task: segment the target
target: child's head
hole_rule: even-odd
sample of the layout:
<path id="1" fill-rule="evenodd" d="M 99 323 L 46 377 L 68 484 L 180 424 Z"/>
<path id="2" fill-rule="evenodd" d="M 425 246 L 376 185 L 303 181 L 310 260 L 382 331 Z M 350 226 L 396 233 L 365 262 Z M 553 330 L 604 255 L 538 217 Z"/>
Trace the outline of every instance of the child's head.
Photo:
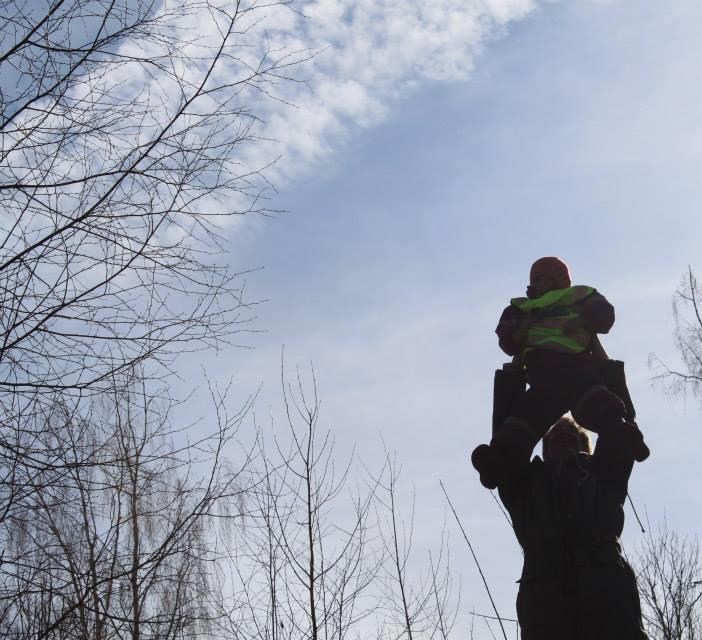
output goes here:
<path id="1" fill-rule="evenodd" d="M 530 283 L 527 289 L 527 296 L 530 298 L 537 298 L 552 290 L 566 288 L 571 286 L 571 281 L 569 269 L 567 264 L 559 258 L 555 257 L 543 257 L 534 262 L 530 271 Z"/>

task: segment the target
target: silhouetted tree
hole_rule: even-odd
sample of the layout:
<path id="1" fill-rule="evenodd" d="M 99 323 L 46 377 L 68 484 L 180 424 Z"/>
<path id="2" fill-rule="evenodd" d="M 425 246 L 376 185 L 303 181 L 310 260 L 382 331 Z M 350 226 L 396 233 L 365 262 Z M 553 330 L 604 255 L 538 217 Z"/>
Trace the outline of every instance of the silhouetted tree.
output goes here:
<path id="1" fill-rule="evenodd" d="M 347 464 L 335 469 L 331 434 L 318 431 L 318 398 L 285 387 L 289 441 L 278 440 L 255 474 L 245 449 L 238 448 L 242 462 L 230 468 L 222 453 L 242 415 L 227 417 L 220 398 L 215 432 L 192 441 L 172 423 L 172 406 L 155 390 L 154 379 L 167 373 L 180 353 L 232 344 L 252 313 L 240 278 L 226 265 L 223 220 L 251 212 L 266 213 L 264 160 L 255 161 L 260 100 L 276 100 L 276 86 L 307 53 L 269 50 L 264 20 L 276 4 L 222 0 L 179 0 L 165 3 L 124 0 L 51 0 L 45 3 L 3 2 L 0 26 L 0 338 L 0 633 L 7 638 L 285 638 L 346 638 L 373 626 L 383 638 L 398 630 L 381 616 L 373 623 L 367 617 L 380 606 L 398 610 L 378 578 L 382 566 L 394 567 L 409 592 L 416 593 L 409 626 L 399 632 L 443 638 L 448 632 L 445 561 L 432 562 L 421 591 L 410 586 L 402 539 L 381 538 L 373 506 L 380 477 L 358 487 L 349 483 Z M 241 524 L 219 535 L 217 522 Z M 431 606 L 441 613 L 442 621 L 428 621 Z M 394 501 L 389 508 L 393 522 L 401 519 Z M 394 470 L 382 485 L 395 490 Z"/>
<path id="2" fill-rule="evenodd" d="M 638 582 L 646 630 L 652 640 L 696 640 L 702 637 L 702 563 L 700 557 L 698 540 L 694 538 L 685 538 L 670 530 L 666 522 L 655 532 L 649 531 L 638 554 L 635 564 L 638 575 Z"/>
<path id="3" fill-rule="evenodd" d="M 167 399 L 148 393 L 144 381 L 134 377 L 94 402 L 91 413 L 82 416 L 59 405 L 46 418 L 46 428 L 38 434 L 46 450 L 57 444 L 52 464 L 40 464 L 33 469 L 18 464 L 18 490 L 26 493 L 0 522 L 0 540 L 3 550 L 0 578 L 0 635 L 5 638 L 129 639 L 149 638 L 228 637 L 222 633 L 231 606 L 223 592 L 214 566 L 228 558 L 233 520 L 242 517 L 243 497 L 251 482 L 245 459 L 238 469 L 225 460 L 224 448 L 239 426 L 242 414 L 227 417 L 223 398 L 214 396 L 219 421 L 214 432 L 184 446 L 176 445 L 182 435 L 172 423 L 172 406 Z"/>
<path id="4" fill-rule="evenodd" d="M 409 515 L 400 508 L 399 491 L 400 471 L 396 459 L 386 453 L 386 467 L 380 479 L 377 495 L 377 515 L 379 522 L 380 537 L 383 546 L 382 585 L 384 596 L 384 615 L 380 625 L 379 639 L 404 638 L 411 640 L 420 638 L 445 640 L 449 638 L 456 622 L 460 597 L 454 588 L 447 541 L 443 530 L 436 556 L 429 551 L 427 572 L 424 563 L 413 560 L 414 500 Z"/>
<path id="5" fill-rule="evenodd" d="M 170 3 L 87 0 L 54 0 L 46 3 L 4 2 L 0 27 L 0 207 L 3 213 L 0 234 L 0 441 L 2 449 L 0 480 L 10 477 L 18 456 L 33 456 L 36 432 L 53 406 L 112 388 L 115 374 L 143 362 L 146 374 L 162 373 L 177 353 L 230 343 L 250 315 L 240 280 L 219 258 L 223 248 L 220 219 L 263 209 L 261 197 L 267 185 L 259 172 L 242 161 L 248 144 L 255 142 L 256 109 L 250 107 L 295 59 L 265 51 L 266 36 L 255 28 L 262 11 L 256 3 L 216 1 Z"/>
<path id="6" fill-rule="evenodd" d="M 180 0 L 165 3 L 124 0 L 51 0 L 43 3 L 3 2 L 0 23 L 0 342 L 0 523 L 7 527 L 0 558 L 7 562 L 24 518 L 38 512 L 46 518 L 79 518 L 73 511 L 95 464 L 105 475 L 103 452 L 116 444 L 115 436 L 93 424 L 96 398 L 102 393 L 116 408 L 115 393 L 129 396 L 132 372 L 152 379 L 167 373 L 178 353 L 231 344 L 252 314 L 239 277 L 226 265 L 223 220 L 246 213 L 265 212 L 264 195 L 268 186 L 258 164 L 245 161 L 258 141 L 254 127 L 263 99 L 274 99 L 275 84 L 283 80 L 286 68 L 302 58 L 269 50 L 261 22 L 277 3 Z M 12 565 L 11 579 L 19 579 L 19 569 L 33 573 L 27 584 L 49 580 L 34 597 L 58 593 L 44 555 L 38 565 Z M 68 609 L 53 596 L 42 610 L 48 621 Z M 41 536 L 68 535 L 47 525 Z M 82 553 L 91 549 L 88 539 L 74 545 Z M 127 530 L 122 526 L 119 537 L 124 543 Z M 40 624 L 25 617 L 24 625 Z"/>
<path id="7" fill-rule="evenodd" d="M 165 364 L 174 352 L 220 345 L 238 332 L 247 315 L 240 284 L 228 267 L 215 261 L 222 249 L 220 219 L 253 211 L 265 211 L 261 197 L 267 185 L 258 170 L 243 163 L 248 144 L 255 143 L 255 101 L 296 59 L 265 51 L 265 34 L 251 35 L 262 12 L 257 3 L 219 1 L 159 3 L 154 2 L 55 0 L 47 4 L 3 3 L 0 64 L 4 79 L 0 105 L 0 204 L 3 214 L 0 248 L 0 391 L 5 392 L 4 412 L 12 417 L 23 408 L 11 404 L 7 393 L 31 400 L 56 390 L 78 392 L 111 385 L 110 374 L 149 357 Z"/>
<path id="8" fill-rule="evenodd" d="M 679 392 L 691 392 L 696 398 L 701 398 L 702 384 L 702 292 L 698 281 L 690 267 L 687 274 L 683 277 L 680 287 L 675 294 L 673 306 L 675 321 L 675 330 L 674 335 L 677 348 L 682 360 L 682 367 L 678 368 L 671 367 L 656 358 L 655 362 L 661 371 L 657 374 L 657 378 L 669 382 L 673 390 Z"/>
<path id="9" fill-rule="evenodd" d="M 423 559 L 411 556 L 413 516 L 405 517 L 398 497 L 399 475 L 396 465 L 389 462 L 376 474 L 365 469 L 356 477 L 353 451 L 339 459 L 331 431 L 320 428 L 320 403 L 313 371 L 310 384 L 305 386 L 299 373 L 291 386 L 283 381 L 286 426 L 275 430 L 272 446 L 260 440 L 261 481 L 247 495 L 246 526 L 238 531 L 240 550 L 229 570 L 236 579 L 233 589 L 245 604 L 239 607 L 235 624 L 239 637 L 260 640 L 378 638 L 444 639 L 449 637 L 456 618 L 457 601 L 449 567 L 448 549 L 442 537 L 438 552 Z"/>
<path id="10" fill-rule="evenodd" d="M 318 423 L 320 406 L 314 374 L 307 392 L 299 373 L 293 386 L 282 380 L 286 427 L 276 435 L 270 449 L 261 438 L 259 459 L 263 465 L 260 484 L 249 495 L 251 516 L 243 543 L 251 560 L 232 568 L 239 579 L 236 589 L 246 596 L 247 605 L 239 625 L 242 636 L 264 640 L 286 639 L 339 640 L 359 635 L 358 628 L 375 606 L 373 598 L 369 598 L 380 560 L 373 545 L 375 532 L 371 508 L 374 497 L 374 481 L 367 486 L 350 482 L 349 472 L 354 459 L 353 453 L 338 466 L 331 432 L 321 430 Z"/>

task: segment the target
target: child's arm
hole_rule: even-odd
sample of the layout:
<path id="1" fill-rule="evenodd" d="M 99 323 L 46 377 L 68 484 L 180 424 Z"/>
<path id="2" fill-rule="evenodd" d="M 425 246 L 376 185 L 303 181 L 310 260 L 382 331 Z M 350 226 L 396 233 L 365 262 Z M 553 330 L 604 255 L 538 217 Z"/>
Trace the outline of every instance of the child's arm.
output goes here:
<path id="1" fill-rule="evenodd" d="M 614 308 L 603 295 L 596 291 L 584 300 L 580 315 L 585 326 L 589 331 L 595 334 L 607 334 L 615 322 L 615 312 Z"/>
<path id="2" fill-rule="evenodd" d="M 501 316 L 495 331 L 497 335 L 500 348 L 509 356 L 516 356 L 521 349 L 524 341 L 519 339 L 518 331 L 526 314 L 512 304 L 504 309 Z"/>

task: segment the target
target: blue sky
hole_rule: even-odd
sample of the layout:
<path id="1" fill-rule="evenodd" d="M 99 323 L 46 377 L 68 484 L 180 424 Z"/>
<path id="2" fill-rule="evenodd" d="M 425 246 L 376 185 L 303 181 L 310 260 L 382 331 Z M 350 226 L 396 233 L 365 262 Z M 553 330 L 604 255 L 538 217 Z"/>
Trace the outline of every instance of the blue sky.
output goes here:
<path id="1" fill-rule="evenodd" d="M 264 268 L 246 277 L 251 297 L 268 300 L 258 308 L 255 328 L 265 331 L 244 338 L 254 349 L 223 353 L 207 362 L 211 375 L 232 375 L 242 396 L 263 383 L 256 411 L 259 416 L 280 414 L 279 368 L 282 344 L 289 365 L 314 363 L 322 400 L 322 425 L 331 429 L 342 452 L 355 445 L 370 464 L 379 461 L 381 437 L 402 463 L 405 485 L 417 487 L 417 547 L 436 541 L 445 508 L 437 479 L 446 481 L 484 563 L 502 613 L 512 618 L 521 556 L 500 514 L 467 462 L 471 448 L 489 438 L 492 373 L 504 360 L 492 331 L 507 299 L 523 292 L 531 261 L 543 255 L 560 255 L 570 263 L 575 282 L 596 286 L 617 306 L 617 324 L 603 342 L 612 356 L 625 360 L 642 427 L 654 453 L 649 461 L 635 468 L 630 493 L 654 523 L 664 518 L 683 534 L 699 530 L 698 462 L 702 453 L 697 402 L 673 398 L 651 384 L 650 353 L 674 364 L 672 297 L 688 264 L 702 272 L 699 254 L 702 151 L 702 48 L 698 36 L 702 5 L 697 1 L 574 0 L 534 5 L 528 2 L 459 3 L 471 12 L 489 6 L 493 22 L 459 53 L 450 42 L 426 51 L 410 37 L 413 27 L 431 19 L 418 14 L 405 39 L 374 53 L 371 36 L 362 48 L 353 32 L 328 36 L 336 44 L 309 63 L 310 94 L 298 93 L 297 109 L 284 109 L 268 118 L 285 154 L 274 172 L 279 189 L 272 203 L 288 213 L 244 223 L 232 236 L 231 261 L 238 269 Z M 488 613 L 489 605 L 470 560 L 459 551 L 455 564 L 463 579 L 463 606 Z M 629 510 L 624 545 L 633 550 L 640 536 Z M 307 27 L 321 43 L 332 18 Z M 391 20 L 399 15 L 392 2 L 377 3 L 374 21 L 385 7 Z M 337 92 L 349 79 L 357 83 L 349 94 Z M 329 11 L 345 3 L 317 3 Z M 408 16 L 421 8 L 407 4 Z M 453 530 L 454 547 L 462 544 Z"/>

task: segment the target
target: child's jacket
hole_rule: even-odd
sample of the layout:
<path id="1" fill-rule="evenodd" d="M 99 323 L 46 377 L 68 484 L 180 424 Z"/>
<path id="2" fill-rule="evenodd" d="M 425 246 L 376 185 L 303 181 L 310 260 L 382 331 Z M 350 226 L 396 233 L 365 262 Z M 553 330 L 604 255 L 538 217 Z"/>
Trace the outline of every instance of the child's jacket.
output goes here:
<path id="1" fill-rule="evenodd" d="M 593 335 L 599 333 L 608 333 L 615 321 L 614 307 L 592 287 L 579 285 L 550 291 L 538 298 L 514 298 L 502 314 L 496 330 L 500 346 L 507 355 L 524 357 L 531 351 L 536 349 L 575 354 L 588 352 Z"/>

